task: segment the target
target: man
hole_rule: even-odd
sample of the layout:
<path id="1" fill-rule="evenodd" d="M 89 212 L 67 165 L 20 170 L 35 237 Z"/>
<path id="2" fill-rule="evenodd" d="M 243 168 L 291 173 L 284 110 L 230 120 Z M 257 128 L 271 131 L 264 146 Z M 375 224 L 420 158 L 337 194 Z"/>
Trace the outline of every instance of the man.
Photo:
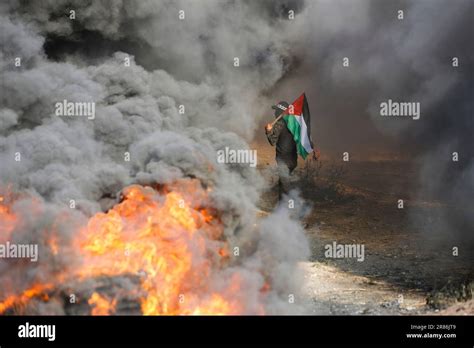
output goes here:
<path id="1" fill-rule="evenodd" d="M 279 199 L 290 191 L 290 176 L 297 165 L 297 146 L 295 141 L 286 124 L 286 123 L 282 116 L 274 125 L 270 123 L 266 125 L 265 130 L 268 141 L 272 146 L 276 146 L 276 159 L 279 178 L 278 185 L 279 195 Z M 274 115 L 277 119 L 290 105 L 285 101 L 280 101 L 277 105 L 273 105 L 271 108 L 275 110 Z M 313 151 L 313 157 L 316 161 L 318 157 L 317 152 Z"/>

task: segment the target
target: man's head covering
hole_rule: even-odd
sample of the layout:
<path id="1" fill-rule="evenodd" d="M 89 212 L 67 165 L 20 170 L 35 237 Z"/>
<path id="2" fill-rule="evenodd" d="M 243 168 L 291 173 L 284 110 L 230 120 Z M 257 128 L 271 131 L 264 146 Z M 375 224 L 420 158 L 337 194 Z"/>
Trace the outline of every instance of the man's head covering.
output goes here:
<path id="1" fill-rule="evenodd" d="M 285 101 L 281 101 L 277 104 L 272 106 L 272 109 L 276 110 L 274 114 L 276 118 L 277 117 L 281 115 L 282 112 L 286 110 L 289 106 L 289 104 Z"/>

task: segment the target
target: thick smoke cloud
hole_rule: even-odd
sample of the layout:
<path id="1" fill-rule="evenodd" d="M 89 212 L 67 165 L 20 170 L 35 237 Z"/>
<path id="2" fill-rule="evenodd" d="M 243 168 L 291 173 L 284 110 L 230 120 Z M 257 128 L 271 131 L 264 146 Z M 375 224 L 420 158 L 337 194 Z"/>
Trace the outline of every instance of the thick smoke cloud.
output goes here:
<path id="1" fill-rule="evenodd" d="M 447 4 L 443 1 L 394 1 L 390 2 L 370 1 L 355 2 L 339 1 L 320 1 L 308 2 L 307 6 L 288 29 L 292 31 L 291 36 L 302 39 L 292 41 L 292 52 L 299 58 L 294 70 L 287 74 L 278 91 L 289 98 L 295 97 L 295 86 L 306 91 L 316 118 L 313 131 L 324 148 L 331 152 L 357 151 L 363 159 L 372 151 L 415 153 L 430 147 L 442 137 L 462 136 L 470 103 L 469 93 L 472 93 L 472 27 L 473 5 L 471 1 L 459 0 Z M 378 115 L 380 102 L 389 99 L 404 101 L 420 101 L 422 109 L 422 119 L 418 122 L 408 122 L 404 120 L 385 120 Z M 440 107 L 451 109 L 449 120 L 444 122 L 454 128 L 444 131 L 439 120 L 447 112 Z M 460 67 L 452 68 L 452 57 L 460 57 Z M 350 67 L 342 67 L 343 56 L 350 58 Z M 403 21 L 397 18 L 399 8 L 405 12 Z M 407 142 L 401 150 L 400 144 Z"/>
<path id="2" fill-rule="evenodd" d="M 296 294 L 295 271 L 298 261 L 308 257 L 309 251 L 302 229 L 283 210 L 271 215 L 259 225 L 256 220 L 256 205 L 263 180 L 247 165 L 224 166 L 216 163 L 216 153 L 221 148 L 247 149 L 248 145 L 241 136 L 250 138 L 257 124 L 254 111 L 250 112 L 256 96 L 273 85 L 284 74 L 285 64 L 282 58 L 286 52 L 278 43 L 270 25 L 263 37 L 252 36 L 266 21 L 253 12 L 259 8 L 249 4 L 222 3 L 115 1 L 85 3 L 80 1 L 70 2 L 45 1 L 41 2 L 12 2 L 2 4 L 1 24 L 3 33 L 1 65 L 2 93 L 1 101 L 0 174 L 3 189 L 9 188 L 22 194 L 11 209 L 19 216 L 29 216 L 11 233 L 17 243 L 39 243 L 40 250 L 53 234 L 59 234 L 59 243 L 67 254 L 40 254 L 40 259 L 51 261 L 26 268 L 24 264 L 1 261 L 2 297 L 37 283 L 60 278 L 79 261 L 69 246 L 76 230 L 97 212 L 108 209 L 118 200 L 120 191 L 129 184 L 166 184 L 182 178 L 192 177 L 211 187 L 210 197 L 215 208 L 221 212 L 227 238 L 242 249 L 243 259 L 235 261 L 231 268 L 215 275 L 224 286 L 227 272 L 238 269 L 246 288 L 242 301 L 250 312 L 256 312 L 256 297 L 266 278 L 274 282 L 264 307 L 268 313 L 300 312 L 302 307 L 288 302 L 289 291 Z M 63 100 L 96 103 L 96 119 L 59 117 L 55 115 L 55 104 Z M 239 33 L 242 17 L 235 16 L 234 10 L 250 16 L 245 33 Z M 286 251 L 284 235 L 291 233 L 295 241 L 294 247 Z M 180 24 L 176 15 L 183 6 L 189 19 Z M 77 202 L 77 209 L 71 214 L 68 205 L 72 198 Z M 232 65 L 235 56 L 241 56 L 240 71 Z M 76 10 L 76 21 L 68 19 L 69 9 Z M 21 67 L 14 67 L 15 57 L 22 57 Z M 89 48 L 77 51 L 64 49 L 73 46 Z M 57 220 L 62 214 L 72 217 L 70 221 Z M 275 9 L 268 4 L 266 19 Z M 278 223 L 280 231 L 276 234 L 272 221 Z M 130 152 L 130 162 L 124 161 L 125 152 Z M 24 277 L 13 277 L 11 272 L 21 272 Z M 179 113 L 180 104 L 185 105 L 186 113 Z M 130 67 L 123 65 L 126 58 L 130 58 Z M 259 60 L 259 69 L 250 68 Z M 281 253 L 270 251 L 280 246 Z M 267 41 L 272 36 L 274 47 Z M 140 42 L 129 47 L 125 43 Z M 19 152 L 21 161 L 14 160 Z"/>
<path id="3" fill-rule="evenodd" d="M 164 70 L 176 79 L 191 82 L 180 84 L 180 89 L 173 88 L 176 82 L 166 86 L 169 95 L 187 107 L 188 120 L 191 124 L 203 126 L 215 126 L 218 119 L 218 128 L 237 132 L 248 139 L 252 138 L 260 115 L 267 113 L 270 101 L 262 102 L 262 91 L 269 90 L 287 71 L 292 59 L 290 47 L 284 39 L 288 22 L 279 17 L 287 17 L 285 8 L 302 9 L 302 2 L 265 1 L 261 2 L 183 1 L 103 1 L 88 3 L 77 1 L 68 2 L 44 1 L 13 5 L 11 10 L 20 13 L 27 22 L 33 22 L 46 38 L 47 53 L 53 58 L 81 61 L 85 66 L 91 62 L 99 62 L 116 51 L 123 51 L 136 56 L 137 62 L 148 70 Z M 72 7 L 76 12 L 76 20 L 70 21 L 67 15 Z M 185 11 L 185 20 L 178 20 L 179 10 Z M 239 58 L 239 68 L 234 67 L 234 58 Z M 182 88 L 188 89 L 191 94 L 183 93 Z M 70 57 L 72 50 L 75 57 Z"/>
<path id="4" fill-rule="evenodd" d="M 298 90 L 304 89 L 309 97 L 310 107 L 315 118 L 312 123 L 314 137 L 324 153 L 340 158 L 342 152 L 349 151 L 352 159 L 391 158 L 396 157 L 411 160 L 420 168 L 416 196 L 422 200 L 439 200 L 447 205 L 440 216 L 437 232 L 447 235 L 457 235 L 463 241 L 473 238 L 474 222 L 471 210 L 474 178 L 474 149 L 471 138 L 473 130 L 474 61 L 472 53 L 474 49 L 474 3 L 468 0 L 446 1 L 358 1 L 321 1 L 309 2 L 286 34 L 296 38 L 291 49 L 298 63 L 283 79 L 276 89 L 274 94 L 294 97 L 296 85 Z M 380 117 L 380 103 L 389 99 L 396 101 L 421 102 L 421 116 L 419 120 Z M 344 68 L 341 61 L 345 57 L 350 58 L 350 66 Z M 459 153 L 459 162 L 452 162 L 453 151 Z M 459 67 L 452 67 L 453 57 L 459 58 Z M 397 19 L 399 9 L 405 11 L 403 20 Z"/>
<path id="5" fill-rule="evenodd" d="M 351 152 L 361 159 L 369 158 L 373 152 L 388 152 L 412 156 L 420 160 L 420 196 L 435 196 L 468 208 L 473 190 L 472 116 L 473 72 L 473 4 L 471 0 L 439 1 L 210 1 L 5 1 L 0 5 L 2 37 L 0 63 L 2 86 L 0 116 L 0 181 L 39 196 L 52 211 L 58 211 L 73 197 L 78 201 L 80 220 L 108 207 L 122 188 L 132 183 L 167 182 L 191 175 L 217 188 L 213 191 L 216 207 L 229 213 L 224 217 L 229 235 L 241 230 L 241 240 L 252 239 L 255 210 L 261 179 L 249 168 L 242 166 L 217 166 L 210 172 L 207 163 L 214 163 L 216 151 L 224 147 L 247 148 L 246 142 L 254 138 L 275 99 L 293 99 L 303 90 L 307 93 L 315 120 L 312 124 L 316 143 L 327 153 Z M 383 119 L 377 115 L 379 103 L 387 99 L 421 102 L 422 114 L 419 121 Z M 68 119 L 54 116 L 54 104 L 64 99 L 75 101 L 96 101 L 96 120 Z M 285 255 L 277 284 L 292 283 L 289 269 L 297 257 Z M 466 232 L 473 227 L 472 214 L 464 208 L 455 214 L 462 222 L 455 228 Z M 291 223 L 278 212 L 272 219 L 288 229 Z M 448 157 L 454 151 L 459 151 L 461 160 L 455 169 Z M 301 241 L 293 251 L 302 258 L 308 253 Z M 22 56 L 22 68 L 15 68 L 12 63 L 17 56 Z M 453 56 L 460 57 L 460 66 L 454 69 L 450 63 Z M 350 57 L 350 69 L 342 66 L 342 57 Z M 15 151 L 22 153 L 21 165 L 13 160 Z M 405 17 L 402 22 L 396 18 L 398 9 L 403 9 Z M 123 163 L 124 151 L 130 151 L 131 162 Z M 185 10 L 186 20 L 179 21 L 178 10 Z M 288 20 L 288 9 L 295 10 L 295 19 Z M 266 255 L 268 242 L 262 241 L 261 252 Z M 76 20 L 69 20 L 70 9 L 75 9 Z M 125 57 L 131 57 L 131 67 L 124 67 Z M 275 233 L 273 243 L 281 243 L 280 233 Z M 454 227 L 450 217 L 445 218 L 446 226 Z M 178 105 L 184 105 L 187 112 L 180 114 Z M 240 67 L 234 67 L 234 57 L 239 58 Z M 262 236 L 268 227 L 261 226 Z M 285 305 L 281 301 L 272 308 Z"/>

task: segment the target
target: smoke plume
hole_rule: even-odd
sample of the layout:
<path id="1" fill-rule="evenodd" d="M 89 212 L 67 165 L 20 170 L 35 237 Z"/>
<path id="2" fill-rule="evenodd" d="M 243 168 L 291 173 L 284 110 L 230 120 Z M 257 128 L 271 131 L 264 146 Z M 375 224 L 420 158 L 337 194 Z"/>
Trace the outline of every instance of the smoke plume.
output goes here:
<path id="1" fill-rule="evenodd" d="M 312 130 L 317 146 L 327 153 L 351 152 L 359 159 L 369 158 L 374 151 L 407 155 L 421 165 L 419 197 L 435 197 L 462 208 L 446 211 L 442 226 L 471 238 L 474 224 L 470 206 L 474 189 L 474 156 L 471 144 L 473 100 L 473 2 L 469 0 L 440 1 L 432 0 L 379 2 L 374 0 L 358 1 L 125 1 L 12 1 L 0 4 L 0 29 L 2 33 L 0 64 L 2 90 L 0 110 L 0 184 L 22 194 L 12 208 L 25 219 L 14 234 L 16 241 L 43 243 L 42 235 L 64 210 L 71 218 L 53 227 L 61 232 L 61 242 L 66 250 L 78 226 L 84 225 L 93 214 L 110 209 L 124 187 L 133 184 L 168 184 L 184 178 L 196 178 L 213 188 L 210 194 L 214 207 L 222 212 L 226 236 L 243 248 L 252 246 L 236 264 L 247 276 L 250 293 L 264 284 L 258 269 L 263 269 L 273 284 L 266 310 L 271 313 L 299 311 L 297 305 L 288 305 L 288 295 L 298 284 L 292 276 L 297 261 L 307 258 L 309 251 L 301 228 L 280 209 L 261 222 L 255 219 L 256 204 L 263 181 L 253 168 L 243 165 L 216 165 L 216 152 L 222 148 L 248 149 L 247 142 L 256 137 L 270 105 L 281 99 L 291 100 L 306 91 L 313 117 Z M 25 266 L 0 261 L 0 281 L 6 285 L 5 294 L 32 284 L 77 263 L 72 251 L 61 258 L 48 254 L 39 258 L 55 261 L 29 267 L 22 279 L 12 278 L 12 272 Z M 421 102 L 421 120 L 385 119 L 378 116 L 378 104 L 388 99 Z M 58 117 L 54 113 L 54 104 L 63 100 L 96 103 L 96 119 Z M 452 152 L 459 152 L 459 163 L 451 161 Z M 68 209 L 71 198 L 77 202 L 77 209 Z M 459 67 L 452 67 L 452 57 L 459 57 Z M 343 67 L 342 58 L 349 57 L 350 67 Z M 404 11 L 403 21 L 397 18 L 399 9 Z M 130 154 L 130 161 L 124 161 L 125 152 Z M 22 66 L 13 64 L 18 56 Z M 44 209 L 35 211 L 38 202 Z"/>
<path id="2" fill-rule="evenodd" d="M 245 164 L 223 165 L 216 164 L 216 152 L 222 148 L 249 149 L 245 139 L 250 139 L 257 126 L 257 97 L 270 88 L 284 75 L 290 54 L 288 49 L 279 39 L 278 32 L 283 33 L 285 24 L 274 17 L 279 7 L 274 3 L 233 2 L 107 1 L 102 2 L 64 1 L 12 2 L 2 4 L 0 25 L 3 34 L 1 64 L 2 85 L 0 143 L 0 174 L 3 191 L 10 190 L 18 194 L 12 208 L 14 214 L 22 218 L 10 235 L 16 243 L 38 243 L 41 250 L 38 263 L 32 266 L 9 260 L 0 260 L 0 275 L 3 297 L 38 283 L 57 278 L 82 261 L 75 256 L 71 243 L 80 226 L 84 226 L 92 215 L 109 209 L 119 201 L 121 189 L 132 184 L 165 185 L 194 177 L 211 190 L 209 195 L 213 208 L 220 212 L 226 237 L 243 255 L 213 277 L 213 287 L 220 288 L 236 269 L 243 278 L 242 300 L 246 313 L 258 313 L 254 299 L 267 281 L 272 284 L 264 304 L 266 313 L 301 313 L 301 301 L 288 301 L 288 295 L 298 296 L 298 284 L 295 277 L 297 262 L 308 257 L 309 251 L 301 226 L 290 219 L 287 211 L 279 211 L 260 221 L 256 220 L 256 205 L 263 182 L 254 169 Z M 64 100 L 75 102 L 95 102 L 95 119 L 58 117 L 55 113 L 55 104 Z M 46 245 L 55 235 L 62 251 L 56 256 Z M 179 10 L 184 10 L 186 19 L 181 21 L 178 17 Z M 16 57 L 21 57 L 21 66 L 14 65 Z M 234 57 L 240 58 L 239 67 L 234 66 Z M 69 206 L 72 199 L 78 207 L 73 210 Z M 75 11 L 75 18 L 71 19 L 71 10 Z M 50 308 L 47 312 L 61 312 Z"/>

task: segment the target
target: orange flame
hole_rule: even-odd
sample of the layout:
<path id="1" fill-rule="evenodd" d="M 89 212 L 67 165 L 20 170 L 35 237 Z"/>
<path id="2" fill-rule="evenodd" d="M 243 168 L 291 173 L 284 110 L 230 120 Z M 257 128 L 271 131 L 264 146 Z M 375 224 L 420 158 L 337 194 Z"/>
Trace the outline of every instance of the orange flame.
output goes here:
<path id="1" fill-rule="evenodd" d="M 141 285 L 147 296 L 141 299 L 142 313 L 146 315 L 163 314 L 187 314 L 202 313 L 213 314 L 240 313 L 241 307 L 232 300 L 232 294 L 213 293 L 209 295 L 208 282 L 213 268 L 218 268 L 223 256 L 228 255 L 226 243 L 220 240 L 223 232 L 223 226 L 205 209 L 200 206 L 207 199 L 207 193 L 196 180 L 182 182 L 163 195 L 151 188 L 135 185 L 124 189 L 124 200 L 106 213 L 99 213 L 92 217 L 77 242 L 84 259 L 84 263 L 78 274 L 82 277 L 105 275 L 141 274 Z"/>
<path id="2" fill-rule="evenodd" d="M 18 219 L 16 215 L 12 211 L 11 207 L 12 195 L 8 190 L 6 194 L 0 196 L 0 242 L 4 242 L 9 238 L 11 233 L 15 227 Z"/>
<path id="3" fill-rule="evenodd" d="M 109 315 L 114 313 L 116 304 L 116 299 L 115 299 L 111 301 L 105 297 L 101 295 L 96 292 L 94 292 L 88 302 L 93 308 L 91 312 L 92 315 Z"/>
<path id="4" fill-rule="evenodd" d="M 140 277 L 140 303 L 142 313 L 146 315 L 213 314 L 239 314 L 245 311 L 244 304 L 238 300 L 244 286 L 238 273 L 226 272 L 230 280 L 217 282 L 215 274 L 222 270 L 230 260 L 230 253 L 223 233 L 224 227 L 217 214 L 209 208 L 208 189 L 204 189 L 199 181 L 187 179 L 157 189 L 135 185 L 123 189 L 123 201 L 105 213 L 100 212 L 91 217 L 87 225 L 78 231 L 72 245 L 82 258 L 82 264 L 66 274 L 75 280 L 103 276 L 136 275 Z M 8 297 L 0 303 L 0 314 L 19 304 L 25 304 L 33 297 L 47 301 L 46 290 L 54 285 L 36 284 L 19 295 Z M 88 300 L 93 315 L 107 315 L 115 313 L 118 299 L 110 299 L 94 291 Z M 3 228 L 13 229 L 18 218 L 14 215 L 2 195 L 0 199 L 0 218 Z M 46 236 L 46 241 L 53 255 L 61 254 L 60 244 L 64 243 L 57 232 L 57 227 L 54 222 Z M 257 313 L 264 314 L 263 307 L 258 305 Z M 64 214 L 60 214 L 57 219 L 67 219 Z M 5 230 L 0 230 L 0 237 L 5 235 Z M 58 277 L 54 283 L 64 282 Z"/>
<path id="5" fill-rule="evenodd" d="M 8 297 L 0 303 L 0 314 L 5 312 L 5 311 L 14 307 L 18 307 L 25 306 L 29 300 L 35 297 L 39 297 L 44 301 L 48 301 L 49 297 L 46 292 L 52 288 L 52 284 L 35 284 L 30 288 L 24 291 L 19 295 L 12 295 Z"/>

